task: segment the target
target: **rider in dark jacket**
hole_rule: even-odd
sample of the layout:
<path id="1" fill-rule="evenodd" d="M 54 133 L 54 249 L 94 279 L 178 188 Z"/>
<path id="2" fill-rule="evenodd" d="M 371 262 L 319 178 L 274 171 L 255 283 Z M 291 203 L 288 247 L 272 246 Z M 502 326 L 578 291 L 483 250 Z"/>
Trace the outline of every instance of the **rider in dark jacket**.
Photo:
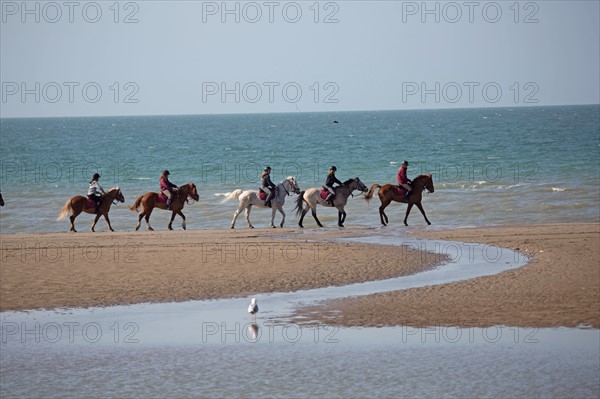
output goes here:
<path id="1" fill-rule="evenodd" d="M 271 202 L 275 194 L 276 185 L 271 181 L 270 177 L 271 167 L 267 166 L 263 171 L 260 176 L 262 187 L 261 185 L 261 189 L 268 194 L 268 196 L 265 202 L 265 206 L 271 207 Z"/>
<path id="2" fill-rule="evenodd" d="M 334 166 L 331 166 L 328 173 L 325 183 L 325 187 L 329 192 L 330 193 L 327 198 L 326 201 L 327 202 L 333 206 L 333 198 L 335 193 L 333 185 L 337 183 L 338 185 L 342 185 L 342 182 L 338 179 L 336 178 L 335 173 L 338 169 Z"/>

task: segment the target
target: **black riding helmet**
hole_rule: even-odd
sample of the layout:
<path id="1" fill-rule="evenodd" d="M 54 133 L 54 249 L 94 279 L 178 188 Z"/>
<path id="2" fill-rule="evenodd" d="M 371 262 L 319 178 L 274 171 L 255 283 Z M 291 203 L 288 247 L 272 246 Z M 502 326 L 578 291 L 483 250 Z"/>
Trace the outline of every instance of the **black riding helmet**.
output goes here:
<path id="1" fill-rule="evenodd" d="M 101 177 L 98 173 L 94 173 L 92 177 L 92 181 L 96 181 Z"/>
<path id="2" fill-rule="evenodd" d="M 337 171 L 337 170 L 336 166 L 332 166 L 331 165 L 330 170 Z"/>
<path id="3" fill-rule="evenodd" d="M 163 176 L 167 176 L 171 174 L 170 173 L 168 170 L 164 170 L 162 173 Z"/>

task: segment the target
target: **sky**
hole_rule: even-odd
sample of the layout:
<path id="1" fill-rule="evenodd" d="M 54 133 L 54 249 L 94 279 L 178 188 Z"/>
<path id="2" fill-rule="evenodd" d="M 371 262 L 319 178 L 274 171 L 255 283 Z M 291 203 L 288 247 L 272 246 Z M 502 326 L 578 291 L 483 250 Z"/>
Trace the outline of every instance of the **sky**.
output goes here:
<path id="1" fill-rule="evenodd" d="M 596 1 L 349 1 L 97 1 L 60 1 L 0 1 L 0 45 L 1 117 L 203 114 L 336 111 L 600 104 L 600 2 Z"/>

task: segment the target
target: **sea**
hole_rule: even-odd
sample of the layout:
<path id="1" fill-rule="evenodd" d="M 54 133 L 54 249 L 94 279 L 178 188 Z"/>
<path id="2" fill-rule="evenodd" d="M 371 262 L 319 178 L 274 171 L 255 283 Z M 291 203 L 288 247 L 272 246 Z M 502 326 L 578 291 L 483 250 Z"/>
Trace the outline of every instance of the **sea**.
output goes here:
<path id="1" fill-rule="evenodd" d="M 169 169 L 171 181 L 179 185 L 194 181 L 199 190 L 200 199 L 184 207 L 188 229 L 229 229 L 236 202 L 220 203 L 234 189 L 258 189 L 260 173 L 265 166 L 272 166 L 272 180 L 277 183 L 288 176 L 295 176 L 302 190 L 323 185 L 329 166 L 336 165 L 339 180 L 359 177 L 366 185 L 393 183 L 401 161 L 408 160 L 408 177 L 432 173 L 435 191 L 424 196 L 423 205 L 429 219 L 437 227 L 462 227 L 557 222 L 600 222 L 600 105 L 496 108 L 343 112 L 214 115 L 23 118 L 0 118 L 0 189 L 6 204 L 0 211 L 0 233 L 67 232 L 68 220 L 56 221 L 63 204 L 71 197 L 86 194 L 90 178 L 95 171 L 101 174 L 100 183 L 105 189 L 120 186 L 127 202 L 111 207 L 110 218 L 115 231 L 132 231 L 137 223 L 137 215 L 127 208 L 139 196 L 158 189 L 158 177 L 164 169 Z M 378 197 L 368 203 L 356 192 L 347 205 L 346 230 L 355 226 L 380 227 Z M 386 210 L 392 225 L 401 225 L 407 205 L 394 203 Z M 271 212 L 255 208 L 251 217 L 255 227 L 269 227 Z M 337 210 L 320 207 L 317 211 L 326 227 L 336 227 Z M 286 227 L 296 227 L 298 219 L 293 211 L 296 196 L 285 201 Z M 170 213 L 157 210 L 150 221 L 156 230 L 166 229 Z M 87 231 L 93 216 L 85 214 L 76 219 L 77 230 Z M 408 220 L 409 225 L 422 227 L 426 223 L 415 207 Z M 307 229 L 317 227 L 309 214 L 304 224 Z M 107 231 L 107 225 L 101 219 L 95 231 Z M 177 217 L 173 228 L 181 229 L 181 220 Z M 236 227 L 246 228 L 241 218 Z"/>

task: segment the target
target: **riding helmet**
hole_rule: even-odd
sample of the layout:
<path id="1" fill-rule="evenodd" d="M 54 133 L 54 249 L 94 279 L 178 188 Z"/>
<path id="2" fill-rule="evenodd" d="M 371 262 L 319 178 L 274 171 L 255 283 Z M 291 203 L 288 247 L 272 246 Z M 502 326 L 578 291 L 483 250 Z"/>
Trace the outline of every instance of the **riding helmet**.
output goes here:
<path id="1" fill-rule="evenodd" d="M 337 170 L 336 166 L 332 166 L 331 165 L 330 170 L 337 171 Z"/>
<path id="2" fill-rule="evenodd" d="M 97 173 L 94 173 L 92 177 L 92 181 L 98 180 L 101 176 Z"/>

